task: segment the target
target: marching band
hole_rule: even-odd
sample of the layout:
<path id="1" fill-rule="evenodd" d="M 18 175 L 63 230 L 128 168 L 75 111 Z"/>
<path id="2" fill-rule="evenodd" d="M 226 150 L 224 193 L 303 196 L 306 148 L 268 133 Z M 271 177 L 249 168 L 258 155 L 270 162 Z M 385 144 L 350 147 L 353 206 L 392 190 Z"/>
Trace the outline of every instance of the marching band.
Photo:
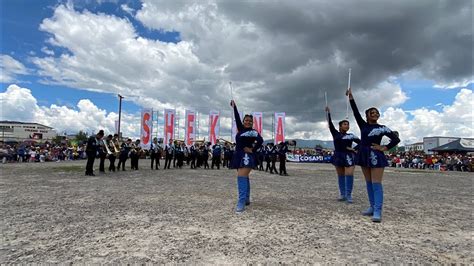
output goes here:
<path id="1" fill-rule="evenodd" d="M 90 138 L 88 142 L 88 159 L 86 175 L 93 174 L 90 165 L 97 157 L 99 160 L 99 173 L 105 173 L 105 160 L 109 160 L 108 172 L 122 171 L 126 171 L 126 161 L 130 158 L 130 170 L 138 170 L 139 158 L 148 158 L 152 161 L 150 166 L 152 170 L 160 170 L 160 160 L 165 160 L 165 165 L 163 169 L 169 169 L 174 168 L 181 169 L 185 166 L 190 166 L 190 170 L 199 168 L 208 169 L 222 168 L 229 169 L 235 149 L 235 144 L 224 139 L 217 139 L 215 146 L 204 140 L 196 140 L 193 145 L 186 146 L 183 140 L 170 140 L 168 144 L 163 145 L 162 139 L 154 138 L 149 149 L 142 149 L 138 139 L 133 143 L 131 138 L 121 142 L 117 133 L 103 138 L 98 138 L 99 134 L 105 134 L 101 129 L 98 134 Z M 286 152 L 288 152 L 288 142 L 283 142 L 277 145 L 270 143 L 261 147 L 257 151 L 256 170 L 268 172 L 269 169 L 272 174 L 288 175 L 285 166 Z M 280 168 L 278 171 L 275 165 L 278 159 L 280 163 Z M 266 161 L 266 170 L 264 170 L 264 164 Z M 212 163 L 209 167 L 209 159 Z M 117 158 L 119 163 L 116 165 Z M 173 160 L 173 167 L 171 166 Z"/>

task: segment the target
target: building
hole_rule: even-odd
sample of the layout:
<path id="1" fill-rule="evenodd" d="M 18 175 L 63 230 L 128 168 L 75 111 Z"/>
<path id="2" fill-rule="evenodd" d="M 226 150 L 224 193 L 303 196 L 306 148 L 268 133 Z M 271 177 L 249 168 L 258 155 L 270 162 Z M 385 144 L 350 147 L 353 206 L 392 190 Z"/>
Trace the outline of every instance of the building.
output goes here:
<path id="1" fill-rule="evenodd" d="M 50 141 L 55 138 L 57 134 L 55 130 L 51 127 L 47 126 L 37 123 L 30 123 L 14 121 L 0 121 L 0 141 L 3 142 L 14 141 L 21 142 L 27 140 L 34 140 L 40 142 Z"/>
<path id="2" fill-rule="evenodd" d="M 447 137 L 435 136 L 433 137 L 424 137 L 423 140 L 423 151 L 427 154 L 432 154 L 435 152 L 431 151 L 431 150 L 435 148 L 446 144 L 461 139 L 458 137 Z M 474 139 L 466 138 L 465 139 L 472 140 Z"/>
<path id="3" fill-rule="evenodd" d="M 424 150 L 423 147 L 424 147 L 424 143 L 422 142 L 418 142 L 416 143 L 405 145 L 405 152 L 416 152 L 420 151 L 420 152 Z"/>

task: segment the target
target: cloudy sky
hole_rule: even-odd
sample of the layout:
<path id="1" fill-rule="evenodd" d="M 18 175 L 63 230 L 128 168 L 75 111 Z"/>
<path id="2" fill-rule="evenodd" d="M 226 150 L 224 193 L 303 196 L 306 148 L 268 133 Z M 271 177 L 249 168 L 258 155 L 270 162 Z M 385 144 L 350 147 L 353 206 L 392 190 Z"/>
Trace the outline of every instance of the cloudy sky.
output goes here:
<path id="1" fill-rule="evenodd" d="M 324 112 L 325 91 L 335 122 L 346 117 L 346 91 L 348 70 L 352 68 L 352 88 L 360 110 L 375 106 L 382 110 L 380 122 L 399 132 L 404 144 L 421 141 L 424 136 L 473 136 L 473 10 L 471 1 L 402 0 L 396 1 L 360 0 L 270 1 L 126 1 L 88 0 L 74 1 L 52 0 L 1 0 L 0 95 L 0 120 L 32 121 L 49 125 L 61 132 L 73 133 L 82 130 L 92 132 L 102 128 L 111 133 L 118 115 L 118 94 L 124 95 L 122 127 L 125 135 L 139 137 L 139 114 L 142 107 L 151 107 L 158 111 L 158 124 L 162 126 L 162 108 L 175 108 L 184 116 L 185 108 L 200 112 L 200 137 L 207 134 L 207 115 L 211 109 L 222 111 L 221 134 L 228 139 L 230 133 L 229 80 L 233 83 L 235 100 L 242 112 L 264 111 L 264 138 L 271 138 L 272 112 L 286 112 L 286 138 L 330 139 Z M 352 123 L 352 132 L 360 134 L 356 124 Z"/>

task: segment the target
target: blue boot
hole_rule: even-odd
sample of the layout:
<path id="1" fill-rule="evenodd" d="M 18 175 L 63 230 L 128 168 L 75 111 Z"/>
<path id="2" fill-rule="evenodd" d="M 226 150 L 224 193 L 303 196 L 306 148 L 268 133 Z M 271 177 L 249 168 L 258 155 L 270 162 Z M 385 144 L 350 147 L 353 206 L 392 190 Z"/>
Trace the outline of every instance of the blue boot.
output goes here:
<path id="1" fill-rule="evenodd" d="M 250 205 L 250 181 L 249 177 L 245 178 L 247 179 L 247 187 L 246 200 L 245 205 Z"/>
<path id="2" fill-rule="evenodd" d="M 347 203 L 353 203 L 352 194 L 354 178 L 353 176 L 347 176 L 345 177 L 346 185 L 345 183 L 346 197 Z"/>
<path id="3" fill-rule="evenodd" d="M 338 176 L 338 184 L 340 193 L 340 197 L 339 197 L 338 201 L 345 201 L 346 199 L 346 194 L 345 190 L 346 186 L 345 181 L 345 177 L 344 175 L 342 176 Z"/>
<path id="4" fill-rule="evenodd" d="M 370 181 L 366 181 L 366 186 L 367 190 L 368 198 L 370 205 L 370 207 L 366 210 L 362 212 L 362 215 L 366 216 L 370 216 L 373 215 L 374 209 L 374 196 L 373 183 Z"/>
<path id="5" fill-rule="evenodd" d="M 243 212 L 245 208 L 246 197 L 247 193 L 248 185 L 247 180 L 248 182 L 248 177 L 240 176 L 239 175 L 237 179 L 238 189 L 238 200 L 236 208 L 236 212 L 239 213 Z"/>
<path id="6" fill-rule="evenodd" d="M 374 222 L 381 222 L 382 217 L 383 197 L 383 187 L 381 183 L 373 183 L 374 199 L 374 210 L 372 220 Z"/>

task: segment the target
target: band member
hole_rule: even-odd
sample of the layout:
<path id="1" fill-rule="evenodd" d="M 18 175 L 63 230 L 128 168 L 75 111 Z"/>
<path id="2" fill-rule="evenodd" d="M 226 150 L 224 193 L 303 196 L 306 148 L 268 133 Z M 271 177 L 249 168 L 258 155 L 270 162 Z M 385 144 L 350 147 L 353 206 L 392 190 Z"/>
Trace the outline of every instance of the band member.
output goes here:
<path id="1" fill-rule="evenodd" d="M 138 170 L 139 159 L 140 157 L 141 152 L 140 141 L 138 138 L 132 145 L 130 152 L 131 169 L 134 170 Z"/>
<path id="2" fill-rule="evenodd" d="M 258 169 L 259 171 L 263 171 L 263 166 L 265 159 L 265 148 L 266 147 L 262 146 L 257 149 L 258 163 L 259 161 Z"/>
<path id="3" fill-rule="evenodd" d="M 190 168 L 193 169 L 197 168 L 196 167 L 196 165 L 197 153 L 198 153 L 197 149 L 199 148 L 197 143 L 194 143 L 196 144 L 190 146 L 189 151 L 191 160 L 191 164 Z"/>
<path id="4" fill-rule="evenodd" d="M 105 173 L 105 161 L 107 157 L 107 150 L 105 147 L 106 144 L 107 146 L 106 140 L 102 139 L 101 139 L 99 143 L 98 155 L 99 159 L 99 172 L 101 173 Z"/>
<path id="5" fill-rule="evenodd" d="M 255 166 L 255 151 L 260 147 L 263 142 L 263 139 L 257 131 L 253 129 L 253 117 L 250 115 L 245 115 L 242 122 L 235 103 L 232 99 L 231 104 L 234 110 L 234 114 L 237 127 L 236 141 L 237 145 L 232 162 L 232 168 L 238 169 L 237 175 L 238 191 L 238 200 L 236 208 L 236 212 L 239 213 L 244 211 L 246 205 L 250 204 L 250 186 L 249 175 L 251 171 Z"/>
<path id="6" fill-rule="evenodd" d="M 122 166 L 122 171 L 126 171 L 125 167 L 125 163 L 128 158 L 130 152 L 132 141 L 131 139 L 127 139 L 127 141 L 123 143 L 122 142 L 119 158 L 119 162 L 117 166 L 117 170 L 120 170 L 120 166 Z"/>
<path id="7" fill-rule="evenodd" d="M 178 142 L 175 150 L 175 154 L 177 162 L 176 166 L 181 169 L 184 163 L 185 148 L 186 148 L 184 143 Z"/>
<path id="8" fill-rule="evenodd" d="M 216 144 L 212 146 L 212 158 L 211 169 L 214 169 L 214 165 L 215 167 L 216 165 L 217 169 L 220 169 L 221 160 L 222 152 L 222 147 L 219 142 L 219 140 L 216 140 Z"/>
<path id="9" fill-rule="evenodd" d="M 233 158 L 233 157 L 235 150 L 235 143 L 232 143 L 228 146 L 230 146 L 229 156 L 228 169 L 232 169 L 232 164 L 231 166 Z"/>
<path id="10" fill-rule="evenodd" d="M 190 149 L 183 141 L 184 149 L 184 160 L 186 163 L 186 165 L 190 165 L 191 160 Z"/>
<path id="11" fill-rule="evenodd" d="M 199 145 L 197 151 L 197 161 L 196 166 L 197 168 L 201 168 L 202 164 L 203 166 L 204 149 L 204 145 Z"/>
<path id="12" fill-rule="evenodd" d="M 339 201 L 346 201 L 349 203 L 353 202 L 352 196 L 353 182 L 354 178 L 353 176 L 355 165 L 355 150 L 352 148 L 353 142 L 360 143 L 360 139 L 351 133 L 347 133 L 349 129 L 349 121 L 343 120 L 339 122 L 339 130 L 336 130 L 332 122 L 330 111 L 329 107 L 326 107 L 327 118 L 335 149 L 331 160 L 333 165 L 335 166 L 338 177 L 338 183 L 340 195 Z"/>
<path id="13" fill-rule="evenodd" d="M 273 174 L 273 173 L 277 174 L 278 172 L 276 168 L 276 164 L 278 153 L 278 147 L 272 143 L 270 143 L 270 147 L 271 147 L 269 152 L 271 164 L 270 167 L 270 173 Z"/>
<path id="14" fill-rule="evenodd" d="M 115 155 L 112 151 L 114 151 L 113 142 L 113 137 L 112 135 L 108 135 L 106 139 L 105 141 L 104 139 L 104 145 L 107 145 L 108 148 L 105 150 L 110 151 L 113 153 L 108 154 L 109 164 L 109 169 L 108 167 L 109 172 L 111 171 L 115 171 L 115 164 L 114 166 L 115 159 Z"/>
<path id="15" fill-rule="evenodd" d="M 179 147 L 179 143 L 176 139 L 174 142 L 173 157 L 173 168 L 176 168 L 177 154 L 176 154 L 178 149 L 180 146 Z"/>
<path id="16" fill-rule="evenodd" d="M 265 171 L 266 173 L 271 167 L 271 161 L 270 154 L 272 143 L 267 143 L 266 147 L 265 145 L 264 148 L 264 156 L 266 164 Z"/>
<path id="17" fill-rule="evenodd" d="M 230 148 L 230 144 L 228 143 L 227 142 L 223 148 L 224 154 L 223 167 L 229 168 L 229 162 L 231 149 Z"/>
<path id="18" fill-rule="evenodd" d="M 156 137 L 153 140 L 152 144 L 151 142 L 150 152 L 151 164 L 151 168 L 153 171 L 153 165 L 155 161 L 155 169 L 158 170 L 160 165 L 160 161 L 162 152 L 162 147 L 157 138 Z"/>
<path id="19" fill-rule="evenodd" d="M 99 130 L 99 131 L 95 136 L 91 136 L 88 138 L 86 150 L 87 157 L 87 161 L 85 175 L 88 176 L 95 176 L 93 172 L 93 166 L 96 155 L 97 156 L 99 149 L 100 145 L 100 141 L 103 137 L 104 136 L 104 132 L 103 130 Z"/>
<path id="20" fill-rule="evenodd" d="M 288 176 L 286 169 L 286 154 L 288 151 L 288 142 L 280 142 L 278 150 L 279 164 L 279 174 L 282 175 Z"/>
<path id="21" fill-rule="evenodd" d="M 111 171 L 115 172 L 116 168 L 115 165 L 115 161 L 120 152 L 119 153 L 119 149 L 116 147 L 119 147 L 118 142 L 118 134 L 114 134 L 112 140 L 109 141 L 109 148 L 113 153 L 108 156 L 110 162 L 109 167 L 109 172 Z"/>
<path id="22" fill-rule="evenodd" d="M 204 145 L 202 155 L 204 169 L 209 169 L 209 164 L 208 164 L 210 148 L 211 143 L 209 141 L 208 143 Z"/>
<path id="23" fill-rule="evenodd" d="M 361 116 L 353 97 L 351 88 L 349 88 L 345 94 L 349 97 L 350 103 L 353 113 L 361 132 L 361 140 L 360 147 L 356 155 L 356 164 L 361 166 L 366 182 L 368 196 L 370 207 L 361 214 L 368 216 L 372 215 L 372 222 L 381 222 L 382 217 L 383 197 L 383 190 L 382 181 L 384 169 L 388 164 L 384 152 L 396 146 L 401 141 L 396 133 L 391 130 L 386 126 L 378 124 L 378 120 L 380 116 L 379 112 L 374 106 L 365 111 L 366 121 Z M 387 136 L 390 140 L 389 144 L 385 145 L 380 145 L 383 136 Z"/>
<path id="24" fill-rule="evenodd" d="M 172 161 L 175 147 L 174 148 L 173 140 L 171 139 L 169 139 L 169 143 L 165 146 L 165 165 L 164 169 L 170 169 L 171 161 Z"/>

